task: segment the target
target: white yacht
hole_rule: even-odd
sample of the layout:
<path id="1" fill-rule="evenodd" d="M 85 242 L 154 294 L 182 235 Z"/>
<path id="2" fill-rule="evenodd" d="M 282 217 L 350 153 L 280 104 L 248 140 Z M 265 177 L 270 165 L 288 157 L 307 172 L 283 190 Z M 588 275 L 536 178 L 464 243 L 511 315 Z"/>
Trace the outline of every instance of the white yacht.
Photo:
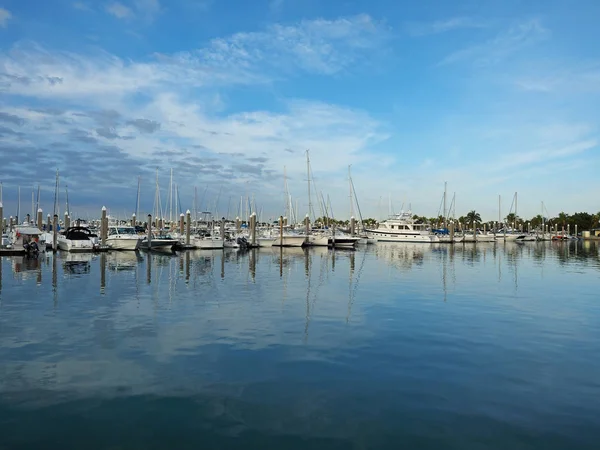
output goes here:
<path id="1" fill-rule="evenodd" d="M 134 227 L 130 226 L 110 226 L 108 232 L 106 243 L 111 249 L 118 250 L 138 250 L 144 237 L 137 234 Z"/>
<path id="2" fill-rule="evenodd" d="M 70 252 L 90 252 L 96 250 L 97 244 L 94 242 L 95 236 L 88 227 L 69 227 L 64 234 L 57 234 L 57 244 L 59 249 Z"/>
<path id="3" fill-rule="evenodd" d="M 224 239 L 220 237 L 209 235 L 205 236 L 195 235 L 197 236 L 192 236 L 190 241 L 192 245 L 196 248 L 201 249 L 224 249 Z"/>
<path id="4" fill-rule="evenodd" d="M 366 229 L 367 234 L 370 239 L 375 239 L 379 242 L 419 242 L 424 243 L 439 242 L 439 238 L 428 230 L 426 224 L 416 224 L 410 212 L 403 212 L 394 215 L 380 223 L 376 229 Z"/>

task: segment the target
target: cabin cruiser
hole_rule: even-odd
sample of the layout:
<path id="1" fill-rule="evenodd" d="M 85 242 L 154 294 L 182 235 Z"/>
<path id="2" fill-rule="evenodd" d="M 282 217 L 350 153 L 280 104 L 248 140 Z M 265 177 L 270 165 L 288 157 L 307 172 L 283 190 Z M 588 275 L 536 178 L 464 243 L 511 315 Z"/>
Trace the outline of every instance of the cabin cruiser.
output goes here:
<path id="1" fill-rule="evenodd" d="M 351 236 L 347 234 L 337 231 L 335 231 L 329 236 L 328 241 L 328 246 L 336 248 L 354 248 L 360 238 Z"/>
<path id="2" fill-rule="evenodd" d="M 57 234 L 57 244 L 59 249 L 70 252 L 90 252 L 95 250 L 98 248 L 97 235 L 91 232 L 89 228 L 80 226 L 76 226 L 67 228 L 64 234 Z"/>
<path id="3" fill-rule="evenodd" d="M 9 244 L 13 250 L 23 250 L 24 253 L 31 255 L 36 255 L 40 252 L 45 251 L 45 243 L 41 237 L 42 237 L 43 232 L 34 226 L 28 225 L 18 225 L 13 228 L 9 240 Z"/>
<path id="4" fill-rule="evenodd" d="M 386 220 L 378 224 L 377 229 L 366 229 L 367 235 L 370 239 L 375 239 L 379 242 L 420 242 L 424 243 L 439 242 L 439 238 L 428 230 L 426 225 L 417 223 L 412 217 L 411 211 L 406 212 L 402 212 L 391 216 Z"/>
<path id="5" fill-rule="evenodd" d="M 108 232 L 106 243 L 111 249 L 120 250 L 136 250 L 140 247 L 143 237 L 137 234 L 134 227 L 130 226 L 110 226 Z"/>
<path id="6" fill-rule="evenodd" d="M 156 250 L 171 250 L 175 246 L 179 244 L 179 240 L 174 238 L 168 234 L 159 234 L 157 235 L 153 234 L 151 240 L 150 244 L 150 248 Z M 138 248 L 148 249 L 149 248 L 147 236 L 142 239 Z"/>

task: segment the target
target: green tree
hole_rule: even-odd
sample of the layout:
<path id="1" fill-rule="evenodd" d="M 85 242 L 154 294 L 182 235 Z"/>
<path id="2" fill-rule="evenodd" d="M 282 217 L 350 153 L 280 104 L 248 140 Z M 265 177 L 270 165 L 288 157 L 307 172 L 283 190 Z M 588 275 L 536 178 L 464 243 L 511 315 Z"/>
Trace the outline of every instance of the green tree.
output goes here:
<path id="1" fill-rule="evenodd" d="M 481 222 L 481 217 L 479 213 L 478 213 L 474 210 L 473 210 L 468 213 L 466 217 L 466 221 L 471 224 L 472 224 L 473 228 L 475 228 L 477 224 Z"/>

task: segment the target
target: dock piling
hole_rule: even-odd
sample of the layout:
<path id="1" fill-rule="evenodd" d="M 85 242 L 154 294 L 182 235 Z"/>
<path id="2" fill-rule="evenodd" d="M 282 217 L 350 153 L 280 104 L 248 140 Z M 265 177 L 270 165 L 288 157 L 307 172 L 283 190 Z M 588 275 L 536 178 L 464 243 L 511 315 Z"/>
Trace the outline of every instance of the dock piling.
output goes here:
<path id="1" fill-rule="evenodd" d="M 132 214 L 131 222 L 131 226 L 134 227 L 136 226 L 136 214 L 134 214 L 136 213 Z"/>
<path id="2" fill-rule="evenodd" d="M 179 224 L 179 232 L 180 236 L 183 236 L 184 232 L 185 221 L 184 217 L 185 217 L 183 213 L 180 213 Z"/>
<path id="3" fill-rule="evenodd" d="M 64 223 L 65 229 L 68 229 L 70 226 L 70 218 L 67 211 L 66 213 L 65 211 Z"/>
<path id="4" fill-rule="evenodd" d="M 283 232 L 284 220 L 283 216 L 280 216 L 279 219 L 279 234 L 280 246 L 283 247 Z"/>
<path id="5" fill-rule="evenodd" d="M 40 207 L 37 211 L 37 226 L 40 231 L 43 229 L 43 212 L 41 208 Z M 0 216 L 1 218 L 1 213 Z"/>
<path id="6" fill-rule="evenodd" d="M 190 210 L 186 210 L 185 229 L 185 242 L 186 246 L 189 246 L 191 242 L 190 243 L 191 237 L 191 214 Z M 188 279 L 189 277 L 189 266 L 188 268 Z"/>
<path id="7" fill-rule="evenodd" d="M 256 213 L 252 213 L 250 217 L 250 230 L 251 246 L 254 247 L 256 246 L 256 223 L 257 219 L 256 217 Z"/>
<path id="8" fill-rule="evenodd" d="M 350 219 L 350 235 L 354 237 L 356 233 L 355 234 L 356 223 L 355 218 L 352 216 Z"/>
<path id="9" fill-rule="evenodd" d="M 57 250 L 58 246 L 57 238 L 58 230 L 57 231 L 58 223 L 58 216 L 56 213 L 53 217 L 52 231 L 53 235 L 52 247 L 54 254 Z"/>
<path id="10" fill-rule="evenodd" d="M 148 214 L 147 219 L 147 238 L 148 250 L 151 250 L 152 236 L 152 215 L 150 214 Z"/>
<path id="11" fill-rule="evenodd" d="M 101 221 L 101 245 L 104 246 L 106 245 L 107 233 L 108 226 L 107 211 L 105 206 L 103 206 L 101 212 L 102 210 Z"/>

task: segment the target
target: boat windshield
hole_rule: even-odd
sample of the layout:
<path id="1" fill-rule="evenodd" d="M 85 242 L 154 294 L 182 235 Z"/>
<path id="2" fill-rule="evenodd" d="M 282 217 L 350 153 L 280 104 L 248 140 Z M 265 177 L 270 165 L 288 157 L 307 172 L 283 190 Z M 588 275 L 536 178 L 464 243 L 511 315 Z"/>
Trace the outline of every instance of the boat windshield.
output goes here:
<path id="1" fill-rule="evenodd" d="M 130 227 L 115 227 L 110 229 L 109 234 L 110 235 L 132 235 L 136 234 L 134 228 Z"/>

